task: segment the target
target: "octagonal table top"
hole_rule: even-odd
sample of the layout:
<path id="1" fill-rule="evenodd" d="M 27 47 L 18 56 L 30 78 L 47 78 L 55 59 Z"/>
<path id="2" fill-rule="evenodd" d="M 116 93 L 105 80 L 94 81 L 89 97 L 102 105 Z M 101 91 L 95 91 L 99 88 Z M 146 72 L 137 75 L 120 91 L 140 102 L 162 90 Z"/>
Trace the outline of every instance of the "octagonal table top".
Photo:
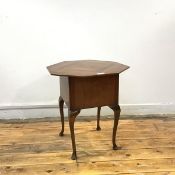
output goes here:
<path id="1" fill-rule="evenodd" d="M 74 61 L 66 61 L 51 65 L 47 67 L 48 70 L 51 75 L 60 76 L 72 76 L 81 77 L 96 76 L 112 74 L 118 74 L 124 71 L 130 67 L 128 66 L 123 64 L 117 63 L 119 62 L 108 61 L 90 60 L 78 60 Z"/>

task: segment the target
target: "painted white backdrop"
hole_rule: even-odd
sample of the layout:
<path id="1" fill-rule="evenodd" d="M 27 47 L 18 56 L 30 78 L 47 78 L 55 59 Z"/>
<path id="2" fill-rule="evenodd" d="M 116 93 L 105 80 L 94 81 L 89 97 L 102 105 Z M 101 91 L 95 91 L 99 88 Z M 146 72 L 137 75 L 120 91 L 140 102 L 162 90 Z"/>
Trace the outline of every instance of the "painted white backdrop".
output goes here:
<path id="1" fill-rule="evenodd" d="M 0 118 L 17 118 L 40 117 L 49 117 L 58 115 L 56 107 L 59 94 L 59 81 L 58 77 L 50 76 L 45 66 L 65 60 L 90 59 L 110 60 L 120 62 L 128 65 L 132 68 L 120 75 L 120 103 L 123 109 L 123 114 L 145 114 L 160 113 L 162 114 L 171 113 L 175 114 L 175 0 L 70 0 L 0 0 Z M 86 115 L 95 114 L 95 110 L 87 110 Z M 108 114 L 109 110 L 104 110 L 104 114 Z"/>

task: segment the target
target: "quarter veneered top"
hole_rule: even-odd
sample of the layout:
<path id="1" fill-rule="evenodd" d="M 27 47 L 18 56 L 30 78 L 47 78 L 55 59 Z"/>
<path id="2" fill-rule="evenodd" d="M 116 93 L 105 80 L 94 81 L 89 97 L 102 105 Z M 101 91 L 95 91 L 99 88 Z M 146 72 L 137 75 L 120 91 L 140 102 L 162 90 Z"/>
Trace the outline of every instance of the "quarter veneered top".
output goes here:
<path id="1" fill-rule="evenodd" d="M 118 74 L 129 68 L 130 67 L 116 62 L 108 61 L 89 60 L 78 60 L 76 61 L 66 61 L 62 62 L 52 65 L 48 66 L 47 68 L 51 75 L 62 76 L 73 76 L 82 77 L 93 76 L 97 76 L 109 74 Z"/>

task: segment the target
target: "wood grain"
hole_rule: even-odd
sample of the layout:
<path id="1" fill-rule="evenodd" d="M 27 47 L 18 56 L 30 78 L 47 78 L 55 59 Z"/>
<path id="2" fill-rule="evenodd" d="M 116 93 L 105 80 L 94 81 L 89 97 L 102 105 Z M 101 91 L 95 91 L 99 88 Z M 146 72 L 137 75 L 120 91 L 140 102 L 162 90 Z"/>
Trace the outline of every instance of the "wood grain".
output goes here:
<path id="1" fill-rule="evenodd" d="M 74 61 L 66 61 L 62 62 L 52 65 L 48 66 L 47 68 L 51 75 L 62 76 L 69 76 L 78 77 L 97 76 L 101 76 L 111 74 L 118 74 L 129 68 L 129 66 L 124 65 L 117 62 L 108 61 L 90 60 L 78 60 Z"/>
<path id="2" fill-rule="evenodd" d="M 0 122 L 0 174 L 5 175 L 26 175 L 30 174 L 39 175 L 46 175 L 50 174 L 55 175 L 75 174 L 90 175 L 113 175 L 118 174 L 137 175 L 175 175 L 175 120 L 150 119 L 148 120 L 141 119 L 137 120 L 120 120 L 118 131 L 118 143 L 122 148 L 121 150 L 113 151 L 110 137 L 111 135 L 111 128 L 113 120 L 109 119 L 106 120 L 102 119 L 101 122 L 102 131 L 96 131 L 96 121 L 81 120 L 76 122 L 75 129 L 77 141 L 78 154 L 78 158 L 77 162 L 70 160 L 71 148 L 71 143 L 68 122 L 65 123 L 65 137 L 59 137 L 58 134 L 59 128 L 61 128 L 61 124 L 57 122 L 49 122 L 17 123 L 5 124 Z"/>
<path id="3" fill-rule="evenodd" d="M 114 106 L 118 104 L 118 97 L 119 75 L 107 75 L 109 76 L 97 77 L 87 77 L 83 78 L 77 77 L 71 77 L 69 78 L 70 94 L 70 109 L 73 110 L 90 108 L 94 107 L 109 106 Z"/>

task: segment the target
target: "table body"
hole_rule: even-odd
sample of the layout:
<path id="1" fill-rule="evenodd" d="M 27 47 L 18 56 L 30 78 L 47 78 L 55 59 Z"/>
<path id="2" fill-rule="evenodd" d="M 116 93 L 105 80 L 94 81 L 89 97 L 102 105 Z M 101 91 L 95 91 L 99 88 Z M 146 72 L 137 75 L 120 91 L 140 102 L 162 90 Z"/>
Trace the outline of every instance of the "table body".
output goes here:
<path id="1" fill-rule="evenodd" d="M 70 110 L 77 110 L 96 107 L 109 106 L 114 106 L 118 105 L 119 82 L 119 75 L 117 74 L 113 74 L 111 75 L 98 76 L 90 77 L 68 77 L 64 76 L 60 77 L 60 95 L 63 99 Z"/>

